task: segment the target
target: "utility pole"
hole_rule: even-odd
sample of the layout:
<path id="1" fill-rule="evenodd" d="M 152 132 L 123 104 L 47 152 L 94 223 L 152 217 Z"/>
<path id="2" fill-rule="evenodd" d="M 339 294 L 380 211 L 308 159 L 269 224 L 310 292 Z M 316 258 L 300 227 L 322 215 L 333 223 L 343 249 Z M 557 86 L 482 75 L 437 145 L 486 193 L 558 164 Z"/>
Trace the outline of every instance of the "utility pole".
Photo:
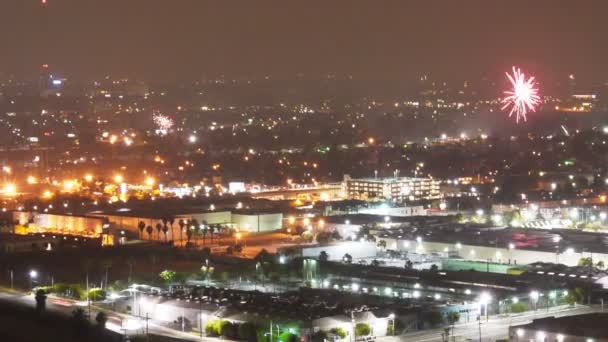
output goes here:
<path id="1" fill-rule="evenodd" d="M 149 319 L 148 312 L 146 312 L 146 338 L 148 342 L 149 340 L 149 322 L 148 324 Z"/>
<path id="2" fill-rule="evenodd" d="M 479 324 L 479 342 L 482 342 L 481 327 L 481 316 L 478 320 Z"/>
<path id="3" fill-rule="evenodd" d="M 86 293 L 88 309 L 88 315 L 89 321 L 91 318 L 91 308 L 89 288 L 89 277 L 88 272 L 87 270 L 86 277 Z"/>

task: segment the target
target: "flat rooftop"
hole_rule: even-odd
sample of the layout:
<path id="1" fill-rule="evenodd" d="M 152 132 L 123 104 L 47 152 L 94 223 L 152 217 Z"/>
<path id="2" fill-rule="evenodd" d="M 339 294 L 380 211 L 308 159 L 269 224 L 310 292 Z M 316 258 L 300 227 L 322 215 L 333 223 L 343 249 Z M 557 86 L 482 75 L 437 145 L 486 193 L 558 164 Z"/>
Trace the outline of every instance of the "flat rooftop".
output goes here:
<path id="1" fill-rule="evenodd" d="M 560 318 L 551 317 L 533 320 L 533 322 L 528 324 L 517 326 L 515 328 L 548 332 L 590 338 L 605 339 L 608 335 L 608 313 L 592 313 L 588 314 L 559 317 Z"/>

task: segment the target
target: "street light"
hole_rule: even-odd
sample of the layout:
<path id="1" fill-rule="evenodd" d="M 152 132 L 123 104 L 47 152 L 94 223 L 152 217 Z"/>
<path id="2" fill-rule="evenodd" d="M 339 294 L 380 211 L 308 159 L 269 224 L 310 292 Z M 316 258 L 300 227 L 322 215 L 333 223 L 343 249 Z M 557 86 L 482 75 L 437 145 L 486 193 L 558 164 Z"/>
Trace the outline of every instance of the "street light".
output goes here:
<path id="1" fill-rule="evenodd" d="M 38 272 L 35 270 L 30 270 L 29 274 L 30 282 L 30 288 L 33 288 L 33 282 L 38 276 Z"/>
<path id="2" fill-rule="evenodd" d="M 387 317 L 392 321 L 392 335 L 395 336 L 395 315 L 396 314 L 392 313 Z"/>
<path id="3" fill-rule="evenodd" d="M 534 304 L 534 310 L 536 313 L 537 308 L 537 304 L 540 296 L 540 294 L 538 291 L 534 290 L 530 292 L 530 298 L 533 302 Z"/>
<path id="4" fill-rule="evenodd" d="M 486 292 L 482 292 L 479 299 L 480 309 L 481 309 L 482 304 L 484 307 L 484 313 L 486 317 L 486 321 L 490 320 L 489 319 L 488 310 L 488 305 L 491 300 L 491 296 L 490 294 Z"/>

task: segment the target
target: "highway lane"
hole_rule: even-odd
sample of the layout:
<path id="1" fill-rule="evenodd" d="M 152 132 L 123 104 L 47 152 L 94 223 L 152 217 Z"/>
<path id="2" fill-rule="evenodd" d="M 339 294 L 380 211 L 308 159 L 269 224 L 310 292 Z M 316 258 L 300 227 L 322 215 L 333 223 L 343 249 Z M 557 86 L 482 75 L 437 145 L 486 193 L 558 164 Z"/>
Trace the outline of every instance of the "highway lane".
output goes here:
<path id="1" fill-rule="evenodd" d="M 106 309 L 102 309 L 92 305 L 91 308 L 91 323 L 95 324 L 94 318 L 99 311 L 103 311 L 110 317 L 116 317 L 125 322 L 122 326 L 113 323 L 111 318 L 105 328 L 121 334 L 125 334 L 132 336 L 145 334 L 146 323 L 145 320 L 132 316 L 111 311 Z M 47 300 L 46 310 L 55 313 L 63 315 L 67 317 L 71 317 L 73 311 L 77 308 L 82 308 L 88 314 L 88 307 L 85 301 L 80 302 L 76 301 L 61 299 L 50 296 Z M 197 336 L 192 333 L 188 333 L 162 326 L 152 321 L 149 321 L 148 328 L 150 334 L 167 336 L 185 341 L 218 341 L 218 339 Z M 0 291 L 0 302 L 6 301 L 33 308 L 35 307 L 35 301 L 33 296 L 17 292 L 4 292 Z"/>

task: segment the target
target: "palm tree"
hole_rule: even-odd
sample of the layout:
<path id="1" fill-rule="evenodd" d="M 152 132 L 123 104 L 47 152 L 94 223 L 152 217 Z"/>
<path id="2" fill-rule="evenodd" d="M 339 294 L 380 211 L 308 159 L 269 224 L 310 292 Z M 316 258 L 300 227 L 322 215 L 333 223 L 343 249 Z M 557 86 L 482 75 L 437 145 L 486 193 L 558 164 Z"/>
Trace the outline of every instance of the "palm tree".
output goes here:
<path id="1" fill-rule="evenodd" d="M 173 242 L 175 240 L 174 231 L 174 225 L 173 227 L 175 220 L 175 219 L 172 215 L 169 219 L 169 225 L 171 230 L 172 238 Z"/>
<path id="2" fill-rule="evenodd" d="M 187 237 L 187 244 L 188 246 L 192 237 L 193 231 L 191 229 L 187 229 L 186 233 Z"/>
<path id="3" fill-rule="evenodd" d="M 202 230 L 203 244 L 204 246 L 206 243 L 206 238 L 207 234 L 209 231 L 209 229 L 207 225 L 204 225 Z"/>
<path id="4" fill-rule="evenodd" d="M 211 236 L 211 240 L 213 243 L 213 236 L 216 229 L 216 226 L 214 225 L 210 225 L 209 228 L 209 232 Z"/>
<path id="5" fill-rule="evenodd" d="M 197 219 L 192 219 L 190 222 L 190 224 L 194 230 L 195 240 L 199 233 L 201 228 L 199 222 L 198 223 Z"/>
<path id="6" fill-rule="evenodd" d="M 132 280 L 132 270 L 136 263 L 136 259 L 132 257 L 128 257 L 130 258 L 127 258 L 126 263 L 129 267 L 129 273 L 128 280 L 128 284 L 130 284 Z"/>
<path id="7" fill-rule="evenodd" d="M 107 291 L 108 282 L 108 278 L 109 268 L 111 268 L 113 263 L 112 259 L 109 258 L 107 259 L 102 260 L 100 264 L 105 271 L 105 287 Z"/>
<path id="8" fill-rule="evenodd" d="M 143 221 L 139 221 L 138 225 L 139 233 L 140 231 L 139 236 L 139 238 L 142 239 L 143 232 L 146 226 L 144 222 Z"/>
<path id="9" fill-rule="evenodd" d="M 186 223 L 183 219 L 179 219 L 178 224 L 180 228 L 180 242 L 183 241 L 182 232 L 183 234 L 184 227 L 186 224 Z"/>
<path id="10" fill-rule="evenodd" d="M 162 225 L 161 223 L 157 223 L 155 227 L 157 232 L 157 240 L 161 239 L 159 235 L 162 229 Z"/>
<path id="11" fill-rule="evenodd" d="M 153 239 L 152 238 L 153 228 L 151 225 L 148 225 L 146 228 L 146 232 L 147 232 L 149 236 L 149 240 Z"/>
<path id="12" fill-rule="evenodd" d="M 163 234 L 164 232 L 165 242 L 167 242 L 167 234 L 169 229 L 167 225 L 165 225 L 167 224 L 163 225 L 162 230 Z"/>

